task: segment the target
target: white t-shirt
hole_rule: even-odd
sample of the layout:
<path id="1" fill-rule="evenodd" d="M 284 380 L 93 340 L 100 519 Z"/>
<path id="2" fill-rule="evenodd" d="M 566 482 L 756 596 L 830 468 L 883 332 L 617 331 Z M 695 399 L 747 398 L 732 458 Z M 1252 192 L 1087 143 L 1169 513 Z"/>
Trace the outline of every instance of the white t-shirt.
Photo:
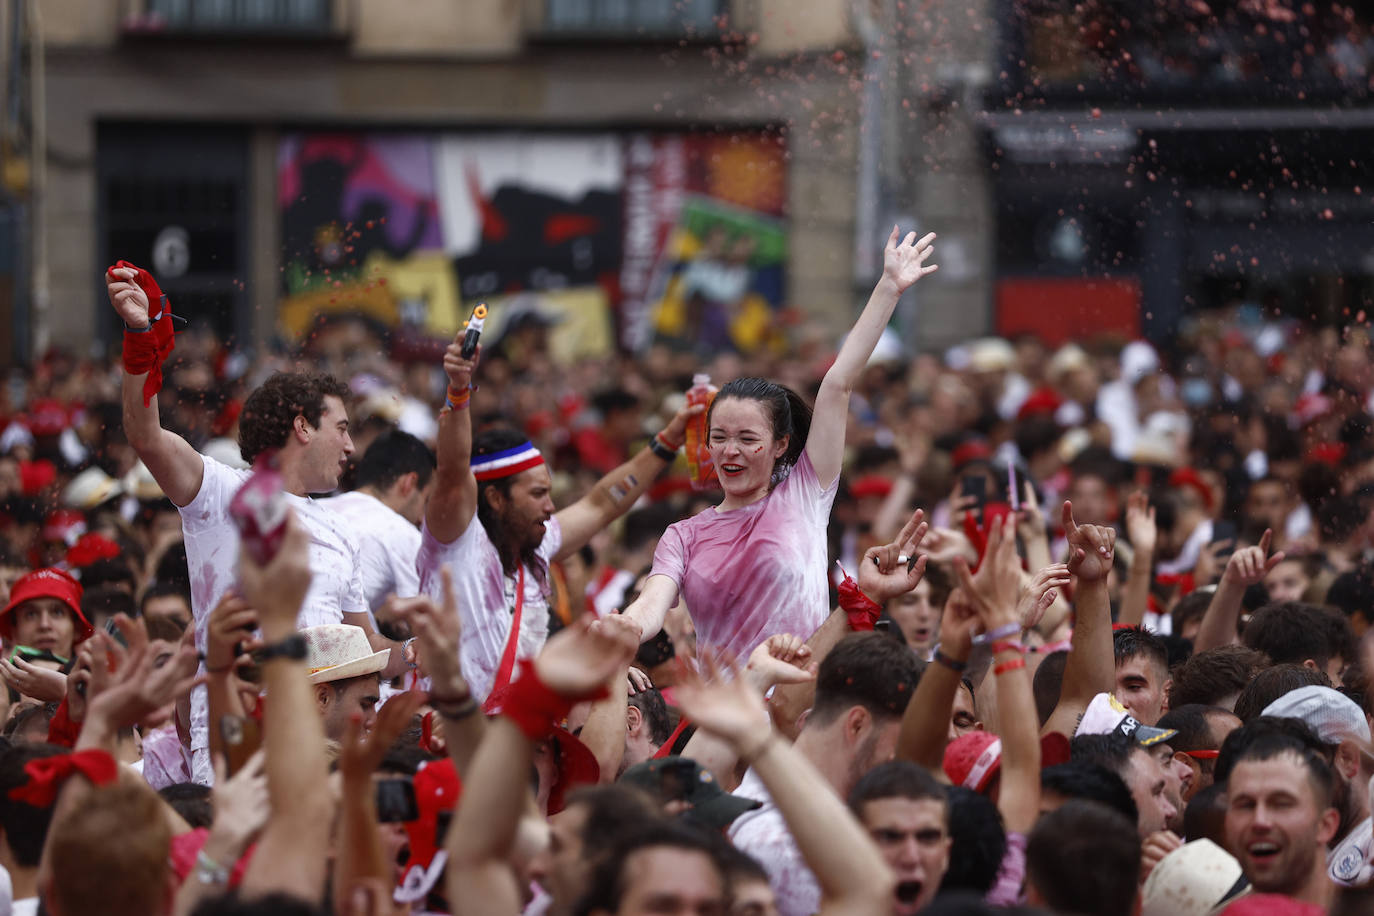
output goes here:
<path id="1" fill-rule="evenodd" d="M 400 599 L 419 595 L 419 583 L 416 565 L 421 539 L 419 529 L 398 513 L 370 494 L 354 491 L 327 500 L 324 504 L 345 520 L 349 530 L 358 541 L 363 591 L 371 619 L 376 627 L 375 611 L 393 594 Z"/>
<path id="2" fill-rule="evenodd" d="M 762 808 L 745 812 L 734 820 L 729 831 L 729 838 L 735 847 L 756 859 L 767 872 L 780 916 L 812 916 L 819 911 L 821 900 L 820 888 L 815 876 L 806 863 L 783 817 L 760 778 L 750 768 L 733 794 L 762 802 Z"/>
<path id="3" fill-rule="evenodd" d="M 1374 821 L 1367 817 L 1354 827 L 1344 840 L 1328 855 L 1329 876 L 1337 884 L 1344 887 L 1364 885 L 1374 878 L 1374 866 L 1370 861 L 1371 851 L 1374 851 Z"/>
<path id="4" fill-rule="evenodd" d="M 204 652 L 209 615 L 235 580 L 239 543 L 237 529 L 227 513 L 230 501 L 251 471 L 231 468 L 204 455 L 204 474 L 201 486 L 194 499 L 180 510 L 191 583 L 197 647 Z M 297 628 L 342 623 L 345 613 L 366 613 L 358 547 L 344 520 L 328 507 L 328 502 L 286 494 L 286 498 L 310 536 L 311 585 L 297 619 Z M 214 777 L 208 750 L 208 709 L 204 687 L 192 691 L 191 706 L 192 780 L 209 785 Z"/>
<path id="5" fill-rule="evenodd" d="M 440 572 L 444 565 L 449 566 L 462 625 L 460 656 L 462 671 L 474 696 L 484 701 L 491 691 L 510 632 L 515 603 L 516 577 L 504 575 L 498 551 L 475 516 L 459 539 L 443 545 L 423 525 L 417 564 L 421 592 L 440 602 L 442 598 L 442 581 Z M 548 634 L 548 588 L 534 570 L 526 566 L 517 660 L 532 659 L 542 648 Z M 537 553 L 546 565 L 561 547 L 561 528 L 556 517 L 550 519 Z"/>

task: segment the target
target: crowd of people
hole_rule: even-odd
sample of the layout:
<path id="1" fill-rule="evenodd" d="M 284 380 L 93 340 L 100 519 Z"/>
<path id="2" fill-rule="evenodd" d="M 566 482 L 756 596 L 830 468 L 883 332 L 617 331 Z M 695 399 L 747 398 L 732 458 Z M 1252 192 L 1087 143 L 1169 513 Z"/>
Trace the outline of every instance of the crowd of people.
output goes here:
<path id="1" fill-rule="evenodd" d="M 443 350 L 385 334 L 358 318 L 323 321 L 300 348 L 249 357 L 196 328 L 174 334 L 173 309 L 149 273 L 123 261 L 106 273 L 110 304 L 125 326 L 123 351 L 105 362 L 52 352 L 0 394 L 0 678 L 6 686 L 0 749 L 0 914 L 765 914 L 1058 913 L 1095 915 L 1368 913 L 1374 898 L 1374 700 L 1365 673 L 1374 653 L 1374 352 L 1363 327 L 1319 328 L 1241 305 L 1194 317 L 1163 353 L 1143 341 L 975 340 L 938 354 L 895 344 L 888 326 L 900 295 L 932 271 L 933 238 L 892 231 L 875 291 L 837 349 L 816 328 L 799 327 L 787 353 L 751 359 L 662 350 L 590 365 L 555 365 L 546 342 L 557 326 L 530 310 L 467 352 L 461 334 Z M 704 428 L 715 481 L 693 482 L 681 453 L 689 427 Z M 723 383 L 707 407 L 682 396 L 701 371 Z"/>

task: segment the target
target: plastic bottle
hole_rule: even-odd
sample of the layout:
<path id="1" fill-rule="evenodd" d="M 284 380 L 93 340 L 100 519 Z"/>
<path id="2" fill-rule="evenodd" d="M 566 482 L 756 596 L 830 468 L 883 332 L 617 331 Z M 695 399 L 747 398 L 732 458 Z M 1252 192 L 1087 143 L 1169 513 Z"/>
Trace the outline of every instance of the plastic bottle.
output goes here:
<path id="1" fill-rule="evenodd" d="M 283 490 L 283 478 L 278 468 L 275 453 L 268 453 L 259 457 L 251 474 L 231 499 L 229 513 L 239 531 L 241 547 L 260 566 L 265 566 L 277 552 L 285 535 L 287 505 Z"/>
<path id="2" fill-rule="evenodd" d="M 707 409 L 700 414 L 689 419 L 686 430 L 685 448 L 691 482 L 694 489 L 703 490 L 717 481 L 716 471 L 708 449 L 707 414 L 718 389 L 710 383 L 709 375 L 700 373 L 693 376 L 693 384 L 686 394 L 687 406 L 702 405 Z"/>

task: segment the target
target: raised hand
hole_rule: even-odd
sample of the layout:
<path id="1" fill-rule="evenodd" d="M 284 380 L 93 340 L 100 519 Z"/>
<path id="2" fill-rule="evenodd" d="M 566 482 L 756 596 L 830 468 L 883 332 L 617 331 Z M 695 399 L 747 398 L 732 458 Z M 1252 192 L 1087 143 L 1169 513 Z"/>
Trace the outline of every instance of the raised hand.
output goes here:
<path id="1" fill-rule="evenodd" d="M 1016 612 L 1022 621 L 1023 628 L 1028 629 L 1035 627 L 1058 596 L 1059 592 L 1068 587 L 1071 581 L 1067 564 L 1053 564 L 1038 571 L 1023 587 Z"/>
<path id="2" fill-rule="evenodd" d="M 170 719 L 175 701 L 204 680 L 196 675 L 198 659 L 193 645 L 174 646 L 162 641 L 149 642 L 143 621 L 130 619 L 121 613 L 113 619 L 129 647 L 123 651 L 105 633 L 96 633 L 90 640 L 101 640 L 92 650 L 92 677 L 88 691 L 88 719 L 98 717 L 109 726 L 120 728 L 138 725 L 154 728 Z M 110 655 L 116 659 L 114 670 L 110 672 L 106 659 Z"/>
<path id="3" fill-rule="evenodd" d="M 940 623 L 939 647 L 942 653 L 960 661 L 967 660 L 972 650 L 972 641 L 981 624 L 981 620 L 974 606 L 962 588 L 956 587 L 951 592 L 947 600 Z"/>
<path id="4" fill-rule="evenodd" d="M 480 343 L 471 359 L 465 359 L 461 353 L 465 330 L 460 328 L 453 340 L 446 348 L 443 359 L 443 367 L 451 387 L 458 389 L 465 389 L 469 386 L 481 355 L 482 348 Z"/>
<path id="5" fill-rule="evenodd" d="M 1063 504 L 1062 515 L 1063 528 L 1070 548 L 1068 572 L 1085 582 L 1105 581 L 1112 567 L 1114 556 L 1115 531 L 1108 527 L 1077 524 L 1073 517 L 1071 502 L 1067 501 Z"/>
<path id="6" fill-rule="evenodd" d="M 1285 554 L 1282 550 L 1269 557 L 1268 553 L 1272 542 L 1272 529 L 1266 529 L 1260 540 L 1258 545 L 1238 550 L 1229 559 L 1222 577 L 1223 581 L 1231 585 L 1247 586 L 1260 583 L 1272 569 L 1285 559 Z"/>
<path id="7" fill-rule="evenodd" d="M 135 281 L 138 272 L 130 268 L 114 268 L 106 273 L 107 293 L 111 304 L 123 322 L 130 328 L 143 328 L 149 326 L 149 306 L 147 295 Z"/>
<path id="8" fill-rule="evenodd" d="M 1016 619 L 1021 583 L 1020 563 L 1016 550 L 1014 517 L 1008 516 L 991 525 L 984 559 L 976 576 L 971 573 L 967 561 L 960 557 L 955 559 L 954 568 L 960 584 L 980 618 L 986 631 L 990 631 Z"/>
<path id="9" fill-rule="evenodd" d="M 363 786 L 370 791 L 372 776 L 393 744 L 411 724 L 416 713 L 426 701 L 426 694 L 417 690 L 393 695 L 380 709 L 373 728 L 364 735 L 361 714 L 355 712 L 348 721 L 339 754 L 339 769 L 346 786 Z"/>
<path id="10" fill-rule="evenodd" d="M 251 650 L 260 642 L 252 636 L 258 625 L 258 613 L 232 587 L 224 595 L 211 613 L 207 623 L 206 655 L 205 664 L 207 672 L 214 676 L 224 676 L 230 673 L 238 664 L 252 664 Z"/>
<path id="11" fill-rule="evenodd" d="M 777 634 L 760 644 L 751 652 L 744 674 L 752 679 L 761 692 L 777 684 L 792 684 L 808 682 L 815 679 L 817 667 L 811 660 L 813 650 L 799 637 L 787 634 Z"/>
<path id="12" fill-rule="evenodd" d="M 914 230 L 901 239 L 899 226 L 894 226 L 884 249 L 884 278 L 895 285 L 899 293 L 903 292 L 920 279 L 936 271 L 939 265 L 926 266 L 925 262 L 933 252 L 933 243 L 936 238 L 936 233 L 928 233 L 918 241 Z"/>
<path id="13" fill-rule="evenodd" d="M 869 548 L 860 562 L 857 579 L 860 589 L 875 602 L 882 604 L 915 588 L 923 576 L 928 562 L 926 556 L 916 557 L 916 552 L 929 530 L 929 525 L 925 523 L 923 510 L 917 509 L 897 536 L 895 540 L 887 545 Z M 911 558 L 903 562 L 900 557 L 915 558 L 913 563 Z"/>
<path id="14" fill-rule="evenodd" d="M 235 861 L 265 826 L 271 811 L 265 768 L 265 752 L 259 748 L 231 778 L 226 775 L 226 763 L 222 755 L 215 758 L 215 778 L 211 798 L 214 811 L 214 820 L 206 846 L 207 854 L 217 862 Z"/>
<path id="15" fill-rule="evenodd" d="M 737 752 L 747 757 L 749 748 L 759 746 L 771 733 L 770 721 L 761 693 L 740 672 L 734 662 L 706 649 L 699 659 L 699 671 L 682 664 L 682 679 L 673 691 L 682 714 L 701 728 L 727 742 Z"/>
<path id="16" fill-rule="evenodd" d="M 1150 505 L 1148 495 L 1141 490 L 1129 495 L 1126 512 L 1126 528 L 1129 542 L 1137 554 L 1153 556 L 1157 542 L 1157 529 L 1154 507 Z"/>
<path id="17" fill-rule="evenodd" d="M 620 676 L 638 649 L 638 638 L 633 628 L 613 625 L 607 627 L 603 621 L 593 621 L 589 615 L 584 615 L 573 624 L 551 637 L 534 662 L 534 668 L 540 679 L 549 689 L 568 699 L 579 700 L 596 695 L 611 677 Z"/>
<path id="18" fill-rule="evenodd" d="M 680 444 L 685 442 L 687 425 L 690 419 L 701 414 L 707 409 L 705 405 L 697 404 L 695 405 L 686 405 L 678 410 L 672 419 L 662 431 L 663 436 L 668 439 L 670 443 Z"/>
<path id="19" fill-rule="evenodd" d="M 436 700 L 451 701 L 466 699 L 470 691 L 461 671 L 459 645 L 461 634 L 461 624 L 450 571 L 446 566 L 441 571 L 443 606 L 437 606 L 427 595 L 398 600 L 392 605 L 396 616 L 407 623 L 415 638 L 418 649 L 417 660 L 420 671 L 431 680 L 431 694 Z"/>

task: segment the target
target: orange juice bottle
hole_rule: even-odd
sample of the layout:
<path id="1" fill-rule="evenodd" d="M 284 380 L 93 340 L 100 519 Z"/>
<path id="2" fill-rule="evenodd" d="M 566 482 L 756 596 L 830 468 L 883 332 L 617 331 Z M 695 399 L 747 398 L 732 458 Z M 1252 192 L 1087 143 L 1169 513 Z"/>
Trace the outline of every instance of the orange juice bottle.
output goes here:
<path id="1" fill-rule="evenodd" d="M 686 430 L 685 447 L 693 489 L 704 490 L 718 478 L 708 448 L 707 414 L 718 389 L 710 383 L 709 375 L 702 373 L 693 376 L 693 384 L 686 394 L 687 406 L 702 405 L 707 409 L 700 414 L 689 419 Z"/>

